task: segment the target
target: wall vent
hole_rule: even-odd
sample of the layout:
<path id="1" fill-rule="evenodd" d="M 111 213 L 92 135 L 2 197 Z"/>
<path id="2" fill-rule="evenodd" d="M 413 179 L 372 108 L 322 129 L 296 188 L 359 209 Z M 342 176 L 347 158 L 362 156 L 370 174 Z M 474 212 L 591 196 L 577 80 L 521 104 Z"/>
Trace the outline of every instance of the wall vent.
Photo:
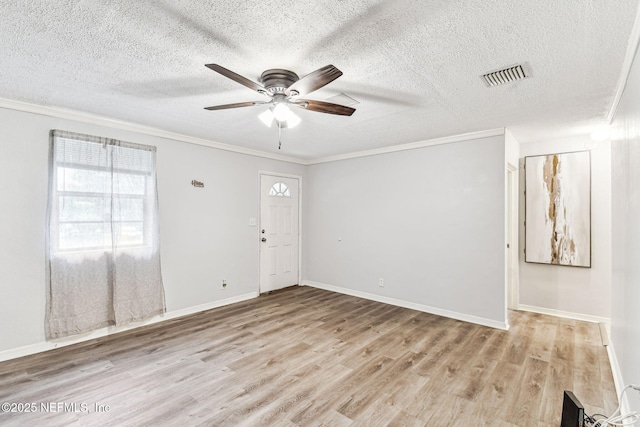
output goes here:
<path id="1" fill-rule="evenodd" d="M 488 73 L 481 76 L 483 80 L 487 85 L 489 87 L 496 86 L 512 82 L 523 79 L 529 76 L 529 73 L 526 73 L 521 64 Z"/>

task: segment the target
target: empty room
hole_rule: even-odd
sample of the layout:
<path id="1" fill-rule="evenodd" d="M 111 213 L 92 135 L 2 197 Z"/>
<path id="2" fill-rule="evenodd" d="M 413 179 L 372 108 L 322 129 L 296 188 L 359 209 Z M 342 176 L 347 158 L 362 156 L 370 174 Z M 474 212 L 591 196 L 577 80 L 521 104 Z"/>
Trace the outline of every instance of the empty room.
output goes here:
<path id="1" fill-rule="evenodd" d="M 154 1 L 38 0 L 0 3 L 0 200 L 0 426 L 511 426 L 560 427 L 632 425 L 640 418 L 640 158 L 640 0 L 573 0 L 528 2 L 379 0 L 238 2 L 163 0 Z"/>

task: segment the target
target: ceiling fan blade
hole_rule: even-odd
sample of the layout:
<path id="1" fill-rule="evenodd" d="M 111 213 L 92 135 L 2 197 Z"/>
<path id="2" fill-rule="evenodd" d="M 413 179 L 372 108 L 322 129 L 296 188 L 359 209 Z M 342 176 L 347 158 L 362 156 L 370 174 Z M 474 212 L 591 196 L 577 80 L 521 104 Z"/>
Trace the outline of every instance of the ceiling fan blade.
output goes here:
<path id="1" fill-rule="evenodd" d="M 205 64 L 205 66 L 216 72 L 245 86 L 257 92 L 268 95 L 267 91 L 264 87 L 259 84 L 240 75 L 221 66 L 217 64 Z"/>
<path id="2" fill-rule="evenodd" d="M 299 95 L 306 95 L 326 85 L 341 76 L 343 73 L 333 65 L 327 65 L 305 76 L 291 85 L 284 93 L 288 95 L 295 91 Z"/>
<path id="3" fill-rule="evenodd" d="M 332 103 L 322 101 L 310 100 L 298 100 L 292 104 L 294 104 L 311 111 L 337 115 L 350 116 L 356 111 L 354 108 Z"/>
<path id="4" fill-rule="evenodd" d="M 209 111 L 218 110 L 231 109 L 233 108 L 246 107 L 258 105 L 268 104 L 270 102 L 255 101 L 251 101 L 249 102 L 245 102 L 229 104 L 215 106 L 205 107 L 206 110 L 211 110 Z"/>

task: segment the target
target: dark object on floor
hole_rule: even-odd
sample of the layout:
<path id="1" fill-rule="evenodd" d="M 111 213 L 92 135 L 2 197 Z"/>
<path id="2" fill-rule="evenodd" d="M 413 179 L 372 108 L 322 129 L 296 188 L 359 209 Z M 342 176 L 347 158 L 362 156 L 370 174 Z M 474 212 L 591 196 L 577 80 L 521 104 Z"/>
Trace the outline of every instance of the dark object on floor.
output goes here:
<path id="1" fill-rule="evenodd" d="M 584 408 L 574 394 L 570 391 L 564 391 L 564 395 L 562 415 L 561 426 L 559 427 L 584 427 Z"/>

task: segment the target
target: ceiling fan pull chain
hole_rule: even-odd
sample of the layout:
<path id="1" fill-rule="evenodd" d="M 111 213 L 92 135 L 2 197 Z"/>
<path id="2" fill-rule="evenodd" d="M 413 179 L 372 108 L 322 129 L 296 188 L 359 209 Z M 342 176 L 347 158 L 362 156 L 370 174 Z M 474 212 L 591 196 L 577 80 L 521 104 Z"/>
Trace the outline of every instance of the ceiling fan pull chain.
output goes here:
<path id="1" fill-rule="evenodd" d="M 277 121 L 278 125 L 278 138 L 279 142 L 278 147 L 279 151 L 281 148 L 281 125 L 280 121 Z"/>

